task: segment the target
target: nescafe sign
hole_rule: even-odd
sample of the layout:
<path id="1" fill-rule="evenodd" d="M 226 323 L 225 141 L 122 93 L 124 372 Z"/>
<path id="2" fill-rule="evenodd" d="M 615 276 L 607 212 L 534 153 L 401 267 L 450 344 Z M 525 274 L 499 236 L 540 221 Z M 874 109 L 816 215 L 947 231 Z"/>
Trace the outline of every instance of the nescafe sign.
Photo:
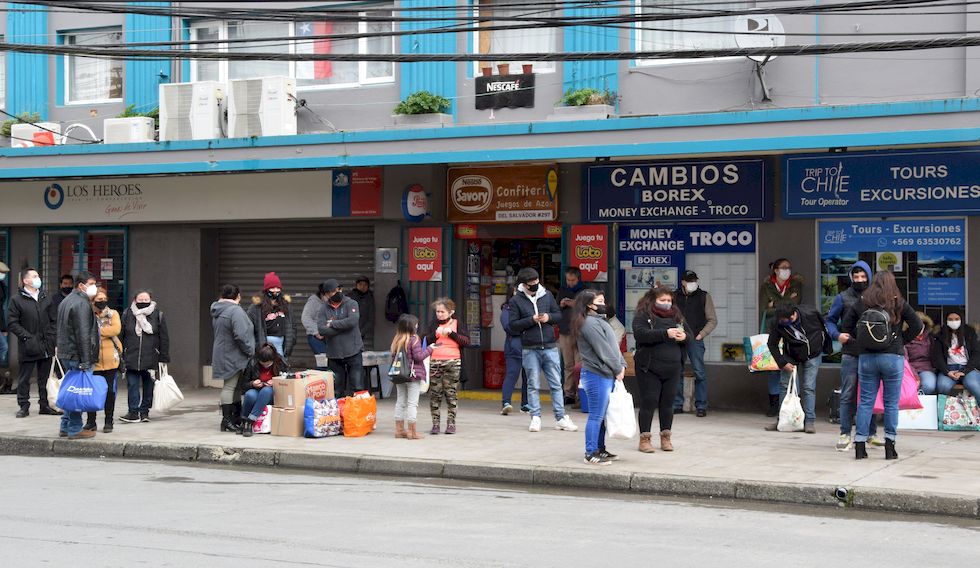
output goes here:
<path id="1" fill-rule="evenodd" d="M 459 211 L 466 214 L 476 214 L 487 210 L 491 204 L 493 196 L 493 185 L 487 177 L 476 175 L 467 175 L 459 178 L 453 182 L 451 189 L 451 198 L 453 206 Z"/>

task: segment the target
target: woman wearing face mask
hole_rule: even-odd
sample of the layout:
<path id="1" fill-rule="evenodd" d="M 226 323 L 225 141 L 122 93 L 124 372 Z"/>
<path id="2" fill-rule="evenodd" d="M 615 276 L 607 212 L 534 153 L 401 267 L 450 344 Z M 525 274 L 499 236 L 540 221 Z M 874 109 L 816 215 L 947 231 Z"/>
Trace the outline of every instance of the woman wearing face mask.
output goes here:
<path id="1" fill-rule="evenodd" d="M 275 272 L 268 272 L 264 277 L 262 297 L 253 297 L 248 313 L 253 325 L 256 345 L 271 344 L 281 356 L 288 359 L 292 352 L 295 341 L 295 329 L 292 322 L 290 306 L 291 298 L 283 294 L 281 281 Z"/>
<path id="2" fill-rule="evenodd" d="M 765 333 L 770 319 L 774 316 L 775 310 L 779 305 L 786 305 L 795 306 L 801 304 L 802 298 L 803 278 L 798 274 L 794 275 L 790 261 L 785 258 L 778 258 L 769 265 L 770 270 L 768 278 L 761 283 L 759 294 L 760 324 L 759 333 Z M 767 416 L 774 417 L 778 414 L 778 406 L 780 398 L 780 371 L 773 371 L 768 373 L 768 386 L 769 402 Z"/>
<path id="3" fill-rule="evenodd" d="M 951 394 L 954 386 L 960 383 L 976 397 L 980 395 L 980 344 L 976 333 L 973 328 L 963 322 L 961 315 L 955 311 L 949 311 L 946 317 L 946 323 L 938 334 L 933 347 L 933 360 L 938 376 L 937 382 L 932 392 L 925 392 L 925 384 L 922 389 L 926 394 Z"/>
<path id="4" fill-rule="evenodd" d="M 642 402 L 638 418 L 640 433 L 639 452 L 653 453 L 651 428 L 654 412 L 659 408 L 660 439 L 662 451 L 673 451 L 672 438 L 673 402 L 681 379 L 688 335 L 693 337 L 680 312 L 673 303 L 673 291 L 665 287 L 657 286 L 645 294 L 638 303 L 632 325 L 636 345 L 635 364 Z"/>
<path id="5" fill-rule="evenodd" d="M 401 351 L 405 351 L 411 370 L 411 380 L 396 385 L 395 424 L 395 437 L 415 440 L 424 437 L 417 432 L 417 413 L 422 381 L 426 380 L 426 371 L 424 365 L 424 360 L 431 355 L 434 347 L 430 345 L 423 350 L 421 340 L 418 335 L 418 320 L 415 316 L 408 314 L 402 314 L 396 325 L 396 334 L 390 346 L 390 352 L 394 355 Z"/>
<path id="6" fill-rule="evenodd" d="M 242 375 L 239 388 L 243 394 L 241 416 L 243 420 L 241 429 L 235 431 L 246 437 L 251 437 L 253 433 L 253 426 L 267 406 L 272 402 L 273 396 L 272 378 L 288 372 L 286 364 L 273 345 L 269 343 L 265 343 L 258 348 L 256 355 L 251 358 Z"/>
<path id="7" fill-rule="evenodd" d="M 910 366 L 914 370 L 919 381 L 919 390 L 924 394 L 936 394 L 937 382 L 937 376 L 933 358 L 935 338 L 932 334 L 933 320 L 923 312 L 915 312 L 923 323 L 923 329 L 921 334 L 905 344 L 905 354 Z"/>
<path id="8" fill-rule="evenodd" d="M 122 345 L 118 337 L 122 328 L 119 312 L 108 307 L 108 298 L 106 288 L 99 287 L 96 295 L 93 299 L 93 308 L 99 329 L 100 339 L 100 348 L 99 357 L 93 368 L 94 375 L 102 377 L 107 383 L 107 392 L 104 409 L 104 422 L 103 433 L 109 433 L 113 431 L 113 418 L 116 395 L 117 377 L 121 362 Z M 97 430 L 96 417 L 96 412 L 88 412 L 84 430 Z"/>
<path id="9" fill-rule="evenodd" d="M 131 306 L 125 310 L 122 316 L 122 341 L 128 391 L 128 413 L 119 419 L 126 423 L 149 422 L 149 410 L 152 404 L 154 379 L 150 372 L 156 373 L 160 363 L 169 363 L 169 337 L 165 319 L 149 291 L 142 290 L 137 293 Z"/>
<path id="10" fill-rule="evenodd" d="M 435 317 L 434 321 L 430 323 L 427 340 L 433 347 L 430 363 L 430 407 L 433 425 L 431 434 L 435 435 L 440 433 L 440 413 L 442 401 L 445 398 L 447 409 L 447 421 L 445 434 L 456 434 L 456 418 L 458 402 L 458 389 L 460 380 L 462 348 L 468 346 L 470 342 L 464 325 L 455 318 L 455 303 L 448 298 L 438 298 L 432 305 Z"/>

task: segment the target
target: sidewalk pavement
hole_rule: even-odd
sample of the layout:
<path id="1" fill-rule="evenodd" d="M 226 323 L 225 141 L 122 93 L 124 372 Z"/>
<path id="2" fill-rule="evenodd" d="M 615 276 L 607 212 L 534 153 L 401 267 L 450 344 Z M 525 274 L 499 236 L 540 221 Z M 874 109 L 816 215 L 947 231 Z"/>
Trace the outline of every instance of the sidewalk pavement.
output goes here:
<path id="1" fill-rule="evenodd" d="M 219 432 L 218 390 L 204 389 L 185 392 L 185 401 L 172 414 L 151 413 L 151 423 L 129 424 L 116 420 L 113 434 L 100 432 L 94 439 L 73 441 L 58 438 L 59 417 L 37 415 L 35 402 L 30 417 L 17 420 L 15 396 L 0 396 L 0 454 L 53 455 L 174 460 L 405 476 L 435 477 L 562 487 L 592 488 L 650 494 L 838 506 L 835 488 L 848 488 L 850 506 L 860 509 L 978 518 L 980 513 L 980 432 L 898 432 L 898 460 L 885 462 L 883 448 L 869 448 L 869 460 L 855 461 L 853 451 L 837 452 L 834 447 L 839 431 L 837 425 L 818 421 L 817 434 L 764 432 L 762 427 L 771 420 L 760 415 L 713 411 L 705 419 L 689 414 L 676 415 L 673 430 L 674 452 L 638 453 L 635 441 L 608 440 L 608 450 L 621 456 L 612 466 L 600 467 L 583 464 L 585 414 L 570 410 L 579 432 L 555 431 L 549 404 L 543 407 L 543 431 L 528 433 L 529 417 L 517 411 L 509 416 L 499 415 L 499 401 L 460 400 L 457 435 L 438 435 L 415 441 L 393 438 L 393 399 L 378 401 L 378 429 L 364 438 L 303 439 L 256 435 L 250 438 Z M 420 430 L 427 433 L 431 425 L 427 396 L 423 395 L 419 415 Z M 117 415 L 125 414 L 125 397 L 120 389 Z"/>

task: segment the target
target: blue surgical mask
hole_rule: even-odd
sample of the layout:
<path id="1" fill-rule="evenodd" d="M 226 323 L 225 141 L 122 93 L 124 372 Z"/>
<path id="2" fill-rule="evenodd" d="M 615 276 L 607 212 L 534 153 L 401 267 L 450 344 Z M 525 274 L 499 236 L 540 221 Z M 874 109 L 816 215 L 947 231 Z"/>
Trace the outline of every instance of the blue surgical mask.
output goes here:
<path id="1" fill-rule="evenodd" d="M 40 290 L 42 286 L 42 282 L 40 278 L 38 277 L 34 277 L 31 282 L 31 287 L 37 290 Z"/>

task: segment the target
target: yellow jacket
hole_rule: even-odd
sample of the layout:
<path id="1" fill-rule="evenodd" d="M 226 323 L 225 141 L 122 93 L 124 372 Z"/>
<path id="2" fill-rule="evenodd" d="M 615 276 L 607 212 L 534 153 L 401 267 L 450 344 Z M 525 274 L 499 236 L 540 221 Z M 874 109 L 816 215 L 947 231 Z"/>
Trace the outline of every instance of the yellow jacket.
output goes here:
<path id="1" fill-rule="evenodd" d="M 119 313 L 108 307 L 104 313 L 97 316 L 101 341 L 99 358 L 94 367 L 94 371 L 102 371 L 119 369 L 120 364 L 120 354 L 123 348 L 118 338 L 121 331 L 121 321 Z"/>

